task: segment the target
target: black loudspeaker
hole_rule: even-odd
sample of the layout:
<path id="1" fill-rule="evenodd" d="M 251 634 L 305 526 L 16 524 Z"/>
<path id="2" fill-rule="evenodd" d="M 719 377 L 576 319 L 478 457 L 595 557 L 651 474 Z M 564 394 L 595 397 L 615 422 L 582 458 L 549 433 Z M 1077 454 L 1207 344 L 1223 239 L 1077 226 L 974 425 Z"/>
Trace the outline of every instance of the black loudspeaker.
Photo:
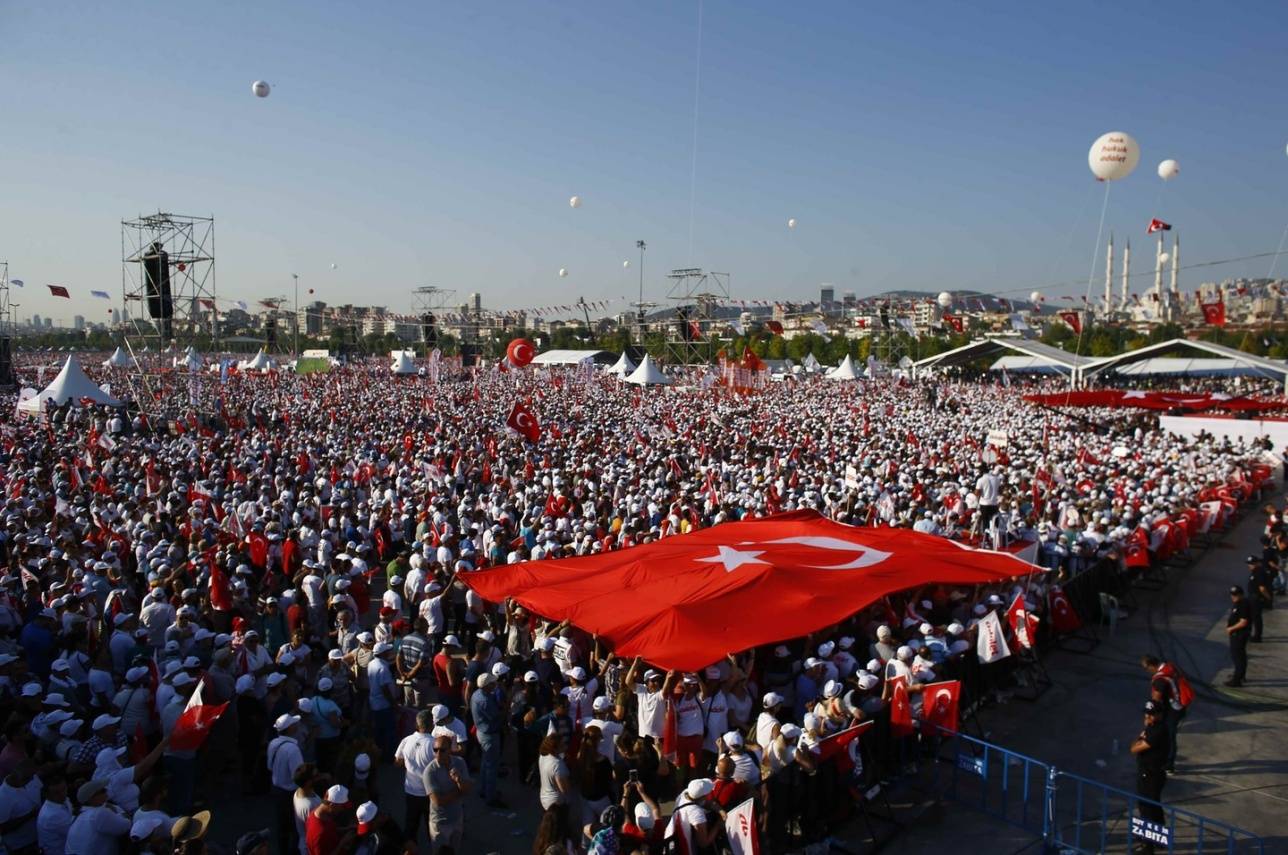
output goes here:
<path id="1" fill-rule="evenodd" d="M 11 353 L 11 340 L 9 336 L 0 337 L 0 387 L 16 387 L 17 383 L 13 367 Z"/>
<path id="2" fill-rule="evenodd" d="M 470 343 L 462 343 L 460 346 L 460 353 L 462 361 L 462 368 L 468 368 L 473 367 L 477 364 L 479 352 L 479 345 Z"/>
<path id="3" fill-rule="evenodd" d="M 881 306 L 879 310 L 879 315 L 880 323 L 883 329 L 890 329 L 890 319 L 889 308 L 886 306 Z"/>
<path id="4" fill-rule="evenodd" d="M 158 325 L 163 339 L 170 340 L 173 314 L 173 304 L 171 286 L 169 256 L 164 250 L 160 242 L 154 242 L 142 258 L 148 313 L 150 318 L 162 321 Z"/>
<path id="5" fill-rule="evenodd" d="M 427 313 L 421 316 L 422 339 L 428 348 L 432 348 L 437 345 L 438 335 L 435 315 L 431 313 Z"/>
<path id="6" fill-rule="evenodd" d="M 271 350 L 275 348 L 277 343 L 277 335 L 276 318 L 269 317 L 265 319 L 264 332 L 265 340 L 267 349 Z"/>

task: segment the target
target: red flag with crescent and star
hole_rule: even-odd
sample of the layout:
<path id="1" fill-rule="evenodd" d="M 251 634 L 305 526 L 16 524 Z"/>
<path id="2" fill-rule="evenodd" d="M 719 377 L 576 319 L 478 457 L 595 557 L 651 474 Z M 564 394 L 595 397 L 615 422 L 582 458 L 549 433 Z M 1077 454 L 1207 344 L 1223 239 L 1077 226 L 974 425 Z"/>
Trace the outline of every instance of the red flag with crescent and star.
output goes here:
<path id="1" fill-rule="evenodd" d="M 506 425 L 532 443 L 538 442 L 541 434 L 541 429 L 537 420 L 530 410 L 522 403 L 516 402 L 508 415 Z"/>
<path id="2" fill-rule="evenodd" d="M 1071 605 L 1070 601 L 1061 588 L 1054 586 L 1049 590 L 1049 610 L 1053 629 L 1057 632 L 1062 633 L 1077 631 L 1082 625 L 1081 619 Z"/>
<path id="3" fill-rule="evenodd" d="M 1010 554 L 977 550 L 949 540 L 904 529 L 855 527 L 829 520 L 814 511 L 797 511 L 750 520 L 727 523 L 631 548 L 571 558 L 520 563 L 464 575 L 463 581 L 488 601 L 496 603 L 512 597 L 537 616 L 571 624 L 596 635 L 621 657 L 641 656 L 658 667 L 693 671 L 724 657 L 727 653 L 803 636 L 843 620 L 887 596 L 931 585 L 980 585 L 1029 575 L 1036 568 Z"/>
<path id="4" fill-rule="evenodd" d="M 210 729 L 228 706 L 228 703 L 216 704 L 205 704 L 202 695 L 204 679 L 197 685 L 184 710 L 176 721 L 171 736 L 170 749 L 178 751 L 199 749 L 208 736 Z"/>
<path id="5" fill-rule="evenodd" d="M 890 724 L 891 732 L 897 736 L 904 736 L 912 734 L 915 729 L 913 721 L 912 710 L 907 685 L 907 677 L 899 676 L 890 680 L 892 691 L 890 703 Z"/>
<path id="6" fill-rule="evenodd" d="M 1007 619 L 1017 644 L 1024 648 L 1032 648 L 1039 619 L 1028 611 L 1023 595 L 1018 593 L 1007 611 Z"/>
<path id="7" fill-rule="evenodd" d="M 958 726 L 959 703 L 961 686 L 961 681 L 946 681 L 923 685 L 922 693 L 922 705 L 921 718 L 930 734 L 938 733 L 935 728 L 951 733 L 956 733 Z"/>

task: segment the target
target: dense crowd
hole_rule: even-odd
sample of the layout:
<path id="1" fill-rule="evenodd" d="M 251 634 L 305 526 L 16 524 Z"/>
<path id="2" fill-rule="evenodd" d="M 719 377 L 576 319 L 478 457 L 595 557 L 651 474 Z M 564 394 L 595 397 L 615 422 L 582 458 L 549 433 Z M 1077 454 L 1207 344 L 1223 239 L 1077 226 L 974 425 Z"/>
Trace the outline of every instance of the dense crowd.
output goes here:
<path id="1" fill-rule="evenodd" d="M 1090 411 L 1069 416 L 1023 404 L 1018 391 L 993 383 L 795 378 L 743 396 L 688 376 L 672 388 L 634 388 L 609 377 L 555 369 L 392 377 L 383 363 L 303 376 L 88 370 L 130 404 L 122 409 L 68 404 L 36 418 L 4 418 L 0 609 L 0 699 L 5 741 L 0 756 L 0 841 L 7 853 L 203 852 L 220 792 L 269 797 L 273 825 L 236 840 L 237 853 L 285 853 L 471 851 L 471 826 L 504 809 L 499 779 L 516 779 L 542 809 L 532 852 L 661 852 L 668 829 L 698 853 L 721 845 L 725 814 L 754 798 L 759 835 L 772 846 L 820 839 L 876 786 L 896 775 L 912 739 L 891 728 L 892 678 L 903 677 L 915 709 L 925 684 L 965 677 L 980 703 L 1004 698 L 1018 677 L 1015 661 L 981 665 L 975 655 L 976 626 L 1017 599 L 1042 618 L 1058 585 L 1099 561 L 1131 574 L 1188 547 L 1192 536 L 1259 494 L 1268 472 L 1264 447 L 1168 437 L 1149 419 Z M 890 525 L 1000 548 L 1035 542 L 1044 571 L 992 589 L 926 588 L 888 599 L 817 635 L 729 656 L 695 673 L 663 672 L 642 661 L 621 661 L 604 641 L 506 602 L 483 602 L 462 580 L 491 566 L 618 550 L 736 519 L 804 508 L 856 526 Z M 195 691 L 206 708 L 227 704 L 196 749 L 182 717 Z M 504 427 L 514 402 L 523 402 L 543 427 L 535 444 Z M 827 738 L 868 720 L 875 726 L 834 754 Z M 403 803 L 379 801 L 380 775 L 402 778 Z"/>

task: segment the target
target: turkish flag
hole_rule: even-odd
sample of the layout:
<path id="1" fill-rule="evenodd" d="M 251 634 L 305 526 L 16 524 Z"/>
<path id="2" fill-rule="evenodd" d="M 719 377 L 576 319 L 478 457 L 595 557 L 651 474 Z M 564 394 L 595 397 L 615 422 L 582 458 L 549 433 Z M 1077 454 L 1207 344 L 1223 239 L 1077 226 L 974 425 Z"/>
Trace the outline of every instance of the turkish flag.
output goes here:
<path id="1" fill-rule="evenodd" d="M 261 532 L 251 532 L 246 538 L 248 545 L 248 554 L 251 565 L 260 569 L 267 569 L 268 540 Z"/>
<path id="2" fill-rule="evenodd" d="M 569 622 L 602 638 L 619 657 L 641 656 L 660 667 L 692 671 L 724 657 L 727 653 L 800 637 L 845 619 L 888 595 L 932 585 L 981 585 L 1029 575 L 1035 567 L 1009 554 L 977 550 L 943 538 L 895 528 L 861 528 L 830 521 L 811 509 L 718 525 L 627 549 L 563 559 L 521 563 L 468 574 L 461 580 L 487 600 L 496 603 L 511 596 L 539 617 Z"/>
<path id="3" fill-rule="evenodd" d="M 912 710 L 907 688 L 907 677 L 900 676 L 891 679 L 892 691 L 890 706 L 890 723 L 892 734 L 899 736 L 906 736 L 914 732 Z"/>
<path id="4" fill-rule="evenodd" d="M 864 733 L 874 722 L 866 721 L 856 726 L 848 728 L 821 740 L 818 745 L 819 752 L 818 757 L 819 761 L 825 761 L 844 752 L 850 743 Z"/>
<path id="5" fill-rule="evenodd" d="M 1132 532 L 1124 548 L 1124 562 L 1127 567 L 1138 568 L 1146 568 L 1150 567 L 1149 538 L 1144 529 L 1137 527 Z"/>
<path id="6" fill-rule="evenodd" d="M 1072 606 L 1064 592 L 1058 586 L 1053 586 L 1050 590 L 1048 595 L 1050 615 L 1053 629 L 1059 633 L 1073 632 L 1082 627 L 1082 621 Z"/>
<path id="7" fill-rule="evenodd" d="M 1152 218 L 1147 229 L 1147 234 L 1152 234 L 1158 231 L 1164 231 L 1173 229 L 1171 225 L 1157 218 Z"/>
<path id="8" fill-rule="evenodd" d="M 924 724 L 929 726 L 928 733 L 937 734 L 940 730 L 952 733 L 957 732 L 961 682 L 957 680 L 927 684 L 923 688 L 921 717 Z"/>
<path id="9" fill-rule="evenodd" d="M 175 723 L 171 736 L 170 748 L 179 751 L 191 751 L 199 749 L 209 734 L 210 729 L 228 706 L 228 703 L 218 704 L 204 704 L 202 696 L 204 678 L 198 685 L 185 708 Z"/>
<path id="10" fill-rule="evenodd" d="M 1063 311 L 1058 313 L 1059 317 L 1077 334 L 1081 334 L 1082 328 L 1081 318 L 1077 311 Z"/>
<path id="11" fill-rule="evenodd" d="M 1024 648 L 1032 648 L 1035 633 L 1040 619 L 1028 612 L 1023 594 L 1017 594 L 1007 613 L 1007 619 L 1017 644 Z"/>
<path id="12" fill-rule="evenodd" d="M 213 608 L 220 611 L 230 611 L 233 606 L 233 598 L 229 581 L 227 574 L 221 569 L 215 561 L 210 562 L 210 600 Z"/>
<path id="13" fill-rule="evenodd" d="M 522 403 L 516 402 L 508 415 L 506 423 L 508 427 L 521 435 L 530 442 L 535 442 L 539 440 L 541 433 L 541 428 L 534 415 Z"/>
<path id="14" fill-rule="evenodd" d="M 741 361 L 741 367 L 748 370 L 755 371 L 764 371 L 768 366 L 749 348 L 745 348 Z"/>
<path id="15" fill-rule="evenodd" d="M 1225 306 L 1223 301 L 1212 303 L 1201 303 L 1200 306 L 1202 311 L 1205 324 L 1223 327 L 1226 325 L 1226 319 Z"/>
<path id="16" fill-rule="evenodd" d="M 770 320 L 765 322 L 765 328 L 776 335 L 782 335 L 784 331 L 783 325 L 777 321 Z"/>
<path id="17" fill-rule="evenodd" d="M 961 334 L 964 330 L 964 325 L 962 317 L 952 315 L 945 313 L 943 316 L 944 323 L 952 328 L 956 333 Z"/>
<path id="18" fill-rule="evenodd" d="M 67 288 L 63 286 L 50 284 L 46 286 L 50 289 L 51 296 L 65 298 L 71 298 Z"/>
<path id="19" fill-rule="evenodd" d="M 1089 452 L 1084 445 L 1077 450 L 1076 461 L 1080 464 L 1084 465 L 1097 466 L 1101 465 L 1101 461 Z"/>

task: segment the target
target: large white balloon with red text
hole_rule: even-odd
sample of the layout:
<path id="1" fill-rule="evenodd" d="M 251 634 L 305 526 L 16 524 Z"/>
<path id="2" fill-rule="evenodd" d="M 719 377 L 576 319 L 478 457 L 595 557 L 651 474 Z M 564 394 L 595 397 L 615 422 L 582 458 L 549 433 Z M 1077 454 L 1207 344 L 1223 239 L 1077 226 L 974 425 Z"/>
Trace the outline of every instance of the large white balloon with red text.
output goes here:
<path id="1" fill-rule="evenodd" d="M 1101 136 L 1093 143 L 1089 152 L 1089 166 L 1096 178 L 1105 181 L 1112 181 L 1124 179 L 1136 168 L 1140 158 L 1140 148 L 1135 139 L 1128 134 L 1121 132 L 1110 132 Z"/>

